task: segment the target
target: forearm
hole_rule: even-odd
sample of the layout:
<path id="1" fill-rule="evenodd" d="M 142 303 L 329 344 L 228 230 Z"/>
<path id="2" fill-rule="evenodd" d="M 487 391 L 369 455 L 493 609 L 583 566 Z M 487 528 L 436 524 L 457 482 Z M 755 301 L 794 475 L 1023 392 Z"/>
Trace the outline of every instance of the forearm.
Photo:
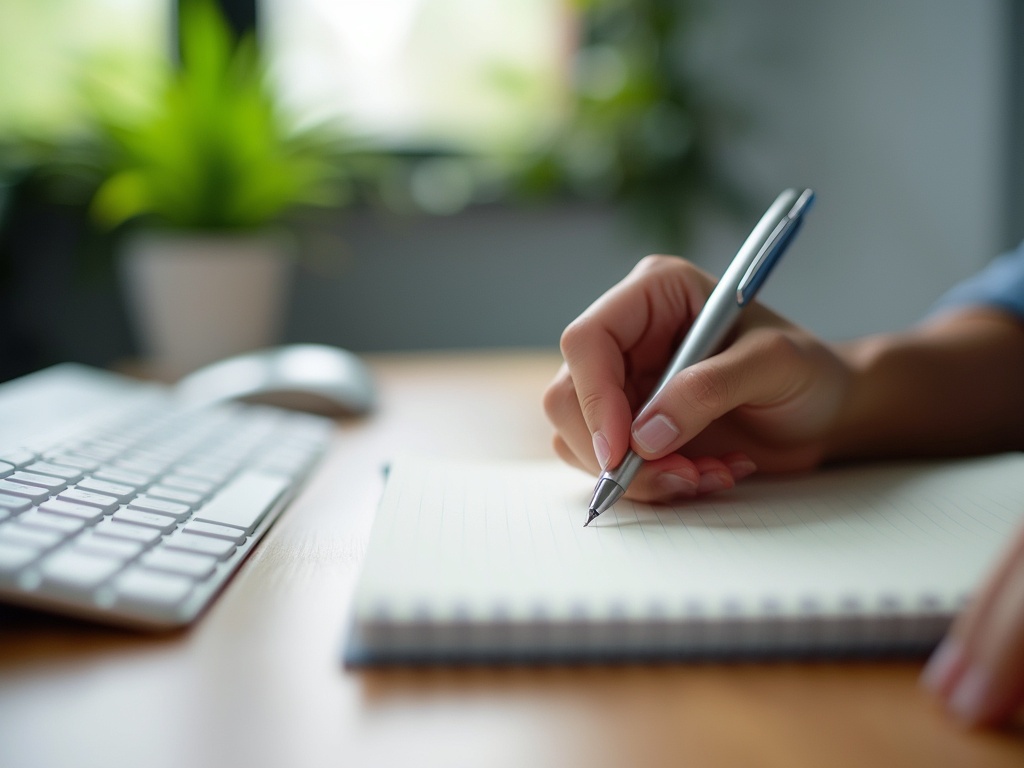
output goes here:
<path id="1" fill-rule="evenodd" d="M 985 309 L 971 309 L 945 315 L 908 332 L 867 337 L 841 346 L 838 351 L 853 373 L 851 389 L 828 440 L 826 459 L 880 457 L 958 455 L 1024 448 L 1024 324 L 1007 313 Z"/>

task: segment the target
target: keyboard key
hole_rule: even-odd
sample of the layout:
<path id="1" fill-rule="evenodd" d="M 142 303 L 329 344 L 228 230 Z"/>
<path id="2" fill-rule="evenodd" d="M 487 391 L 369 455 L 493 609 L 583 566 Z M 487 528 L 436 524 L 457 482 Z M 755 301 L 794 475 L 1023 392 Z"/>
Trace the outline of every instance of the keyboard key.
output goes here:
<path id="1" fill-rule="evenodd" d="M 4 509 L 16 514 L 25 510 L 32 506 L 32 501 L 25 498 L 0 493 L 0 508 Z"/>
<path id="2" fill-rule="evenodd" d="M 193 589 L 194 583 L 192 579 L 179 575 L 136 568 L 130 568 L 116 580 L 115 587 L 118 597 L 118 603 L 127 606 L 138 605 L 144 608 L 158 607 L 171 608 L 181 603 Z"/>
<path id="3" fill-rule="evenodd" d="M 24 471 L 19 471 L 9 476 L 9 481 L 40 487 L 46 489 L 50 495 L 64 489 L 67 485 L 67 481 L 61 478 L 50 475 L 46 475 Z"/>
<path id="4" fill-rule="evenodd" d="M 65 534 L 75 534 L 84 528 L 86 523 L 83 519 L 52 514 L 36 510 L 32 510 L 21 515 L 18 519 L 19 524 L 40 528 L 59 531 Z"/>
<path id="5" fill-rule="evenodd" d="M 188 478 L 192 478 L 218 485 L 226 480 L 228 476 L 234 470 L 232 465 L 216 464 L 213 462 L 205 462 L 198 464 L 181 464 L 175 467 L 175 475 Z"/>
<path id="6" fill-rule="evenodd" d="M 237 528 L 221 525 L 194 521 L 186 524 L 182 530 L 183 533 L 189 535 L 204 536 L 227 540 L 239 545 L 248 537 L 244 532 Z"/>
<path id="7" fill-rule="evenodd" d="M 29 485 L 17 482 L 7 479 L 0 479 L 0 493 L 10 495 L 26 498 L 37 504 L 50 496 L 49 491 L 36 485 Z"/>
<path id="8" fill-rule="evenodd" d="M 0 461 L 0 478 L 5 477 L 11 474 L 15 469 L 14 465 L 4 461 Z"/>
<path id="9" fill-rule="evenodd" d="M 227 484 L 213 499 L 196 513 L 194 521 L 234 526 L 242 529 L 247 533 L 251 533 L 259 522 L 288 487 L 289 483 L 285 477 L 277 475 L 266 475 L 256 472 L 246 471 Z"/>
<path id="10" fill-rule="evenodd" d="M 0 543 L 33 548 L 40 551 L 51 549 L 59 544 L 66 538 L 62 532 L 56 530 L 20 525 L 17 520 L 0 526 Z"/>
<path id="11" fill-rule="evenodd" d="M 135 525 L 153 528 L 161 532 L 166 533 L 174 529 L 178 521 L 174 518 L 166 515 L 130 509 L 122 509 L 114 513 L 112 520 L 116 522 L 129 523 Z"/>
<path id="12" fill-rule="evenodd" d="M 89 524 L 96 523 L 104 517 L 103 510 L 85 505 L 77 504 L 56 499 L 52 499 L 46 501 L 39 505 L 39 510 L 45 512 L 56 515 L 62 515 L 82 520 Z"/>
<path id="13" fill-rule="evenodd" d="M 182 531 L 167 536 L 162 543 L 162 547 L 172 549 L 199 553 L 213 556 L 220 560 L 228 559 L 236 550 L 236 545 L 230 540 L 214 538 L 200 535 L 191 535 Z"/>
<path id="14" fill-rule="evenodd" d="M 143 557 L 140 563 L 147 568 L 181 574 L 196 579 L 205 579 L 214 572 L 218 560 L 212 556 L 191 552 L 168 550 L 161 548 L 147 552 Z"/>
<path id="15" fill-rule="evenodd" d="M 149 545 L 159 540 L 162 535 L 159 529 L 118 522 L 108 519 L 99 523 L 92 531 L 97 535 L 111 537 L 139 542 L 145 545 Z"/>
<path id="16" fill-rule="evenodd" d="M 127 434 L 128 425 L 107 427 L 111 431 L 104 433 L 89 434 L 86 439 L 76 445 L 69 445 L 65 447 L 69 452 L 97 459 L 103 462 L 108 462 L 130 448 L 135 438 Z"/>
<path id="17" fill-rule="evenodd" d="M 107 462 L 114 458 L 124 450 L 124 446 L 104 445 L 96 442 L 77 446 L 73 449 L 76 455 L 101 462 Z"/>
<path id="18" fill-rule="evenodd" d="M 299 471 L 307 465 L 312 458 L 309 450 L 286 446 L 282 446 L 273 450 L 259 460 L 259 467 L 270 472 L 279 471 L 277 472 L 292 474 Z"/>
<path id="19" fill-rule="evenodd" d="M 175 474 L 163 478 L 161 482 L 163 485 L 195 492 L 205 496 L 211 493 L 215 489 L 216 484 L 207 480 Z"/>
<path id="20" fill-rule="evenodd" d="M 0 575 L 15 573 L 31 563 L 38 558 L 41 550 L 31 547 L 26 547 L 7 542 L 0 542 Z"/>
<path id="21" fill-rule="evenodd" d="M 0 451 L 0 461 L 10 464 L 16 467 L 23 467 L 37 460 L 38 456 L 33 450 L 23 448 Z"/>
<path id="22" fill-rule="evenodd" d="M 92 477 L 84 479 L 77 483 L 76 488 L 113 497 L 120 502 L 124 502 L 136 495 L 136 490 L 132 486 L 115 483 Z"/>
<path id="23" fill-rule="evenodd" d="M 187 505 L 163 499 L 152 498 L 147 495 L 141 496 L 128 504 L 129 509 L 156 513 L 172 517 L 177 521 L 181 521 L 188 517 L 191 512 L 191 507 Z"/>
<path id="24" fill-rule="evenodd" d="M 39 461 L 30 464 L 25 467 L 26 471 L 47 475 L 51 475 L 62 478 L 68 482 L 74 482 L 80 479 L 84 473 L 81 469 L 52 463 L 53 462 Z"/>
<path id="25" fill-rule="evenodd" d="M 123 561 L 109 558 L 90 553 L 67 549 L 63 549 L 46 558 L 39 566 L 44 584 L 59 587 L 63 590 L 72 591 L 91 591 L 122 569 Z"/>
<path id="26" fill-rule="evenodd" d="M 202 494 L 178 488 L 173 488 L 162 485 L 154 485 L 147 490 L 146 496 L 169 500 L 188 505 L 192 510 L 202 502 L 203 498 Z"/>
<path id="27" fill-rule="evenodd" d="M 145 475 L 155 477 L 163 473 L 167 468 L 166 463 L 152 461 L 143 459 L 120 459 L 115 462 L 115 466 L 121 470 Z"/>
<path id="28" fill-rule="evenodd" d="M 39 557 L 39 550 L 32 547 L 20 547 L 15 544 L 4 543 L 0 543 L 0 575 L 7 573 L 15 573 Z"/>
<path id="29" fill-rule="evenodd" d="M 71 453 L 55 453 L 57 454 L 47 455 L 46 459 L 54 463 L 64 465 L 81 469 L 86 472 L 91 472 L 96 470 L 101 464 L 94 459 Z"/>
<path id="30" fill-rule="evenodd" d="M 128 458 L 134 461 L 144 461 L 160 467 L 160 471 L 166 474 L 170 472 L 172 467 L 196 447 L 196 439 L 190 438 L 186 440 L 178 439 L 168 439 L 159 444 L 155 444 L 149 448 L 144 448 L 137 451 Z"/>
<path id="31" fill-rule="evenodd" d="M 124 539 L 120 539 L 88 532 L 77 538 L 74 542 L 75 549 L 110 558 L 125 561 L 131 560 L 140 554 L 146 547 L 145 543 Z"/>
<path id="32" fill-rule="evenodd" d="M 57 497 L 61 500 L 91 506 L 101 509 L 107 512 L 112 511 L 121 505 L 117 498 L 85 490 L 75 488 L 71 488 L 61 492 Z"/>
<path id="33" fill-rule="evenodd" d="M 238 469 L 239 459 L 224 456 L 218 453 L 209 453 L 190 457 L 188 461 L 180 464 L 175 468 L 175 472 L 182 475 L 199 477 L 211 480 L 224 479 Z"/>
<path id="34" fill-rule="evenodd" d="M 94 472 L 92 476 L 98 479 L 129 486 L 138 490 L 144 488 L 155 480 L 157 476 L 141 473 L 122 470 L 112 467 L 102 467 Z"/>

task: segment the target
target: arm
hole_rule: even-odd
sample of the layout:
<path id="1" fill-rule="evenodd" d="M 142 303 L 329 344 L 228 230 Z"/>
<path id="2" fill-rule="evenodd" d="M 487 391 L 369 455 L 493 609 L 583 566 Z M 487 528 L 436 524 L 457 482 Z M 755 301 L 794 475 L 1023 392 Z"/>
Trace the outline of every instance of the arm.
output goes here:
<path id="1" fill-rule="evenodd" d="M 872 336 L 838 347 L 838 353 L 852 372 L 852 386 L 827 440 L 826 456 L 837 458 L 952 455 L 989 452 L 1024 448 L 1024 322 L 1001 309 L 967 308 L 949 311 L 912 330 L 902 333 Z"/>

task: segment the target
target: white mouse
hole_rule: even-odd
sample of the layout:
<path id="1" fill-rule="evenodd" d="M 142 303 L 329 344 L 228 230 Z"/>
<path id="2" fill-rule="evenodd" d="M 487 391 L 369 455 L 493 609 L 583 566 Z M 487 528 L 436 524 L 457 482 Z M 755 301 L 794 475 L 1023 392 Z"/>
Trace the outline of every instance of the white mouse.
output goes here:
<path id="1" fill-rule="evenodd" d="M 367 367 L 355 354 L 339 348 L 317 344 L 294 344 L 242 354 L 210 364 L 184 377 L 176 387 L 177 394 L 189 404 L 203 404 L 232 400 L 264 404 L 336 417 L 365 414 L 373 408 L 375 400 L 375 388 Z"/>

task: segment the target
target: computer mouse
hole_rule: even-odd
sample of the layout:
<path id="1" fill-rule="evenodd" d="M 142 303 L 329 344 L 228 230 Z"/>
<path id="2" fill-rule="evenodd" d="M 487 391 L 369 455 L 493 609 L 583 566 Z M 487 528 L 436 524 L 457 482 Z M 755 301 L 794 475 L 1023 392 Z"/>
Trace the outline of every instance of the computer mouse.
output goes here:
<path id="1" fill-rule="evenodd" d="M 318 344 L 292 344 L 237 355 L 208 365 L 184 377 L 176 386 L 176 393 L 185 402 L 196 405 L 231 400 L 263 404 L 335 417 L 366 414 L 375 404 L 375 389 L 372 378 L 364 362 L 353 353 L 336 347 Z"/>

